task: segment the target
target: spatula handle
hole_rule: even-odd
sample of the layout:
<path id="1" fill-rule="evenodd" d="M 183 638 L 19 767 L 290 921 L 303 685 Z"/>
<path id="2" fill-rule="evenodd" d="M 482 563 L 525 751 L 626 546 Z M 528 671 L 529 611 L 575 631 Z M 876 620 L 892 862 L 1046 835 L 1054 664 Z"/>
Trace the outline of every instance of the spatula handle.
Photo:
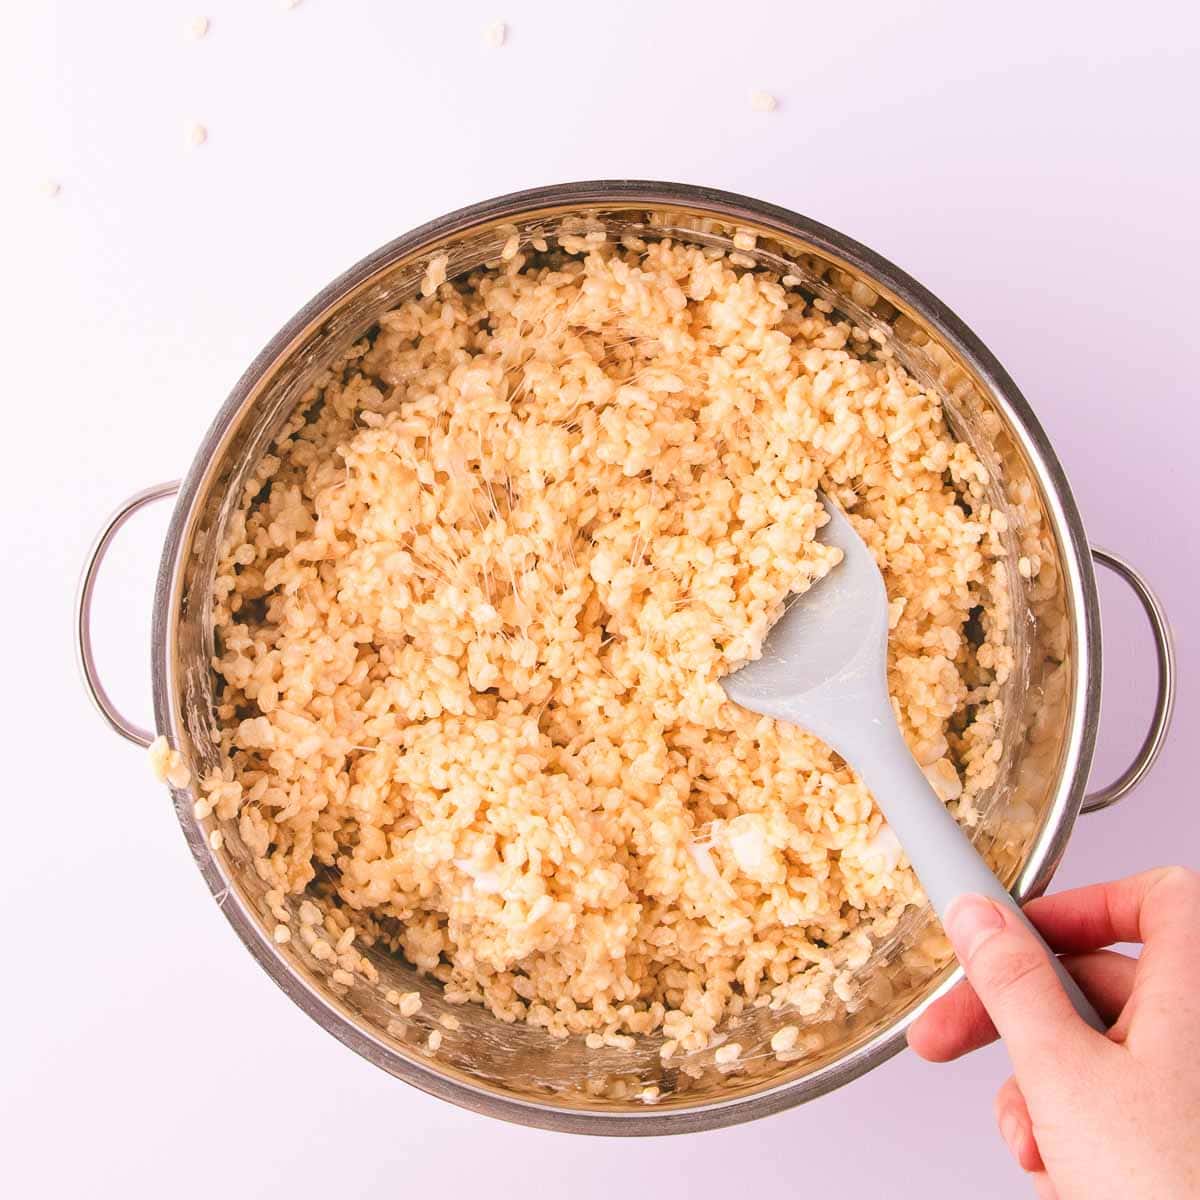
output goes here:
<path id="1" fill-rule="evenodd" d="M 896 753 L 859 770 L 900 841 L 939 919 L 943 919 L 951 903 L 959 896 L 970 893 L 981 894 L 1015 914 L 1035 936 L 1047 954 L 1077 1013 L 1093 1028 L 1103 1033 L 1107 1026 L 1048 945 L 989 868 L 936 793 L 896 732 L 904 754 Z"/>

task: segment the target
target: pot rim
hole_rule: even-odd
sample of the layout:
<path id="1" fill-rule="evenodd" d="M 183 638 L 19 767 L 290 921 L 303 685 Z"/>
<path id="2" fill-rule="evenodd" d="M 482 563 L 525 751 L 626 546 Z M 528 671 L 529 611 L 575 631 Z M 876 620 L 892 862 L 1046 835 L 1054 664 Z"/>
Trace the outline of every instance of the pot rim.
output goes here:
<path id="1" fill-rule="evenodd" d="M 1101 683 L 1098 600 L 1093 564 L 1082 521 L 1064 472 L 1046 434 L 1016 384 L 984 344 L 951 309 L 908 274 L 866 246 L 821 223 L 784 208 L 738 194 L 696 185 L 638 180 L 595 180 L 545 186 L 502 195 L 447 213 L 383 245 L 334 280 L 298 311 L 264 347 L 235 385 L 201 442 L 180 490 L 167 533 L 156 585 L 152 637 L 153 694 L 156 725 L 175 743 L 181 728 L 171 699 L 177 694 L 175 661 L 177 614 L 183 583 L 181 548 L 189 543 L 197 499 L 245 402 L 295 346 L 352 293 L 397 259 L 419 253 L 424 246 L 479 226 L 544 210 L 596 207 L 683 207 L 724 221 L 743 222 L 809 243 L 814 249 L 881 284 L 881 290 L 916 312 L 966 364 L 1003 413 L 1043 489 L 1045 512 L 1063 552 L 1063 580 L 1076 650 L 1068 730 L 1058 783 L 1043 827 L 1012 889 L 1019 902 L 1043 892 L 1060 860 L 1081 806 L 1096 741 Z M 187 805 L 176 802 L 177 816 L 200 871 L 235 932 L 275 983 L 311 1018 L 367 1060 L 425 1092 L 476 1112 L 546 1129 L 600 1135 L 663 1135 L 717 1128 L 773 1114 L 836 1089 L 895 1055 L 905 1046 L 906 1031 L 918 1015 L 962 977 L 961 968 L 948 969 L 919 1005 L 867 1042 L 810 1075 L 749 1094 L 687 1108 L 603 1112 L 524 1101 L 403 1056 L 356 1024 L 350 1013 L 295 973 L 244 903 L 209 848 Z"/>

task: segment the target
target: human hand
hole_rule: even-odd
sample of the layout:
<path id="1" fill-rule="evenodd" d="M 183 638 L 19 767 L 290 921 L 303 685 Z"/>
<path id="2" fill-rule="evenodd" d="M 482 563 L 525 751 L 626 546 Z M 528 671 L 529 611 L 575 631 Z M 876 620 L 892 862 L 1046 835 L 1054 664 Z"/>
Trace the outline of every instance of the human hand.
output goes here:
<path id="1" fill-rule="evenodd" d="M 1107 1036 L 1090 1029 L 1074 1012 L 1045 955 L 1027 930 L 992 902 L 979 896 L 962 896 L 951 905 L 944 924 L 968 978 L 921 1015 L 908 1032 L 909 1045 L 928 1061 L 947 1062 L 1002 1036 L 1015 1071 L 996 1095 L 995 1110 L 1000 1130 L 1018 1163 L 1032 1176 L 1038 1197 L 1062 1200 L 1170 1200 L 1200 1195 L 1200 874 L 1174 866 L 1035 900 L 1024 909 L 1110 1026 Z M 1102 948 L 1114 942 L 1143 942 L 1137 960 Z"/>

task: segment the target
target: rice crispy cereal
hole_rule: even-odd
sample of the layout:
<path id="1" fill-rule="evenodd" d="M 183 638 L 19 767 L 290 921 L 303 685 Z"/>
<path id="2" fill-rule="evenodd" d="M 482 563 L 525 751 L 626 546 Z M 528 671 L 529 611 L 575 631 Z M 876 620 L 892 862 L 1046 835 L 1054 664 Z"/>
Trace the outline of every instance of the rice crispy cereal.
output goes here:
<path id="1" fill-rule="evenodd" d="M 159 782 L 166 783 L 177 788 L 186 788 L 191 781 L 191 773 L 182 756 L 178 750 L 171 748 L 166 737 L 160 735 L 149 745 L 148 752 L 152 771 Z"/>
<path id="2" fill-rule="evenodd" d="M 460 1001 L 482 1002 L 498 1017 L 622 1044 L 627 1035 L 656 1031 L 684 1051 L 706 1045 L 723 1017 L 768 1001 L 812 1014 L 837 987 L 835 965 L 859 965 L 921 893 L 870 796 L 839 756 L 808 734 L 729 704 L 717 679 L 757 653 L 785 598 L 835 570 L 838 552 L 820 543 L 819 486 L 842 503 L 883 569 L 891 602 L 890 692 L 912 749 L 961 821 L 974 821 L 976 797 L 996 777 L 999 688 L 1010 668 L 1002 569 L 1004 519 L 986 501 L 982 463 L 947 431 L 938 401 L 827 306 L 719 252 L 666 241 L 616 246 L 601 233 L 445 282 L 445 258 L 430 263 L 421 296 L 389 313 L 308 395 L 249 484 L 223 549 L 214 594 L 221 766 L 201 782 L 207 807 L 236 826 L 277 895 L 307 893 L 297 931 L 346 968 L 368 960 L 329 944 L 353 926 L 358 944 L 398 951 Z"/>

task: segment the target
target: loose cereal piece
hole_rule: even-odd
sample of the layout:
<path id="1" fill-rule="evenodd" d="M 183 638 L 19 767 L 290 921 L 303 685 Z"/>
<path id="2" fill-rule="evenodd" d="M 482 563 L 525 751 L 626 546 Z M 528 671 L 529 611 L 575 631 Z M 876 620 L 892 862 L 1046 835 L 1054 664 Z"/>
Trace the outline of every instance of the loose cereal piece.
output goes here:
<path id="1" fill-rule="evenodd" d="M 178 750 L 171 748 L 165 736 L 161 735 L 153 740 L 147 751 L 152 771 L 158 780 L 178 789 L 186 788 L 191 781 L 191 773 Z M 212 808 L 207 803 L 201 802 L 196 805 L 198 820 L 208 816 Z"/>
<path id="2" fill-rule="evenodd" d="M 430 260 L 422 280 L 420 290 L 423 297 L 431 297 L 440 285 L 445 281 L 448 258 L 445 254 L 436 256 Z"/>
<path id="3" fill-rule="evenodd" d="M 170 762 L 171 749 L 167 739 L 164 735 L 158 735 L 151 744 L 147 752 L 151 768 L 156 778 L 162 783 L 166 783 L 167 773 Z"/>

